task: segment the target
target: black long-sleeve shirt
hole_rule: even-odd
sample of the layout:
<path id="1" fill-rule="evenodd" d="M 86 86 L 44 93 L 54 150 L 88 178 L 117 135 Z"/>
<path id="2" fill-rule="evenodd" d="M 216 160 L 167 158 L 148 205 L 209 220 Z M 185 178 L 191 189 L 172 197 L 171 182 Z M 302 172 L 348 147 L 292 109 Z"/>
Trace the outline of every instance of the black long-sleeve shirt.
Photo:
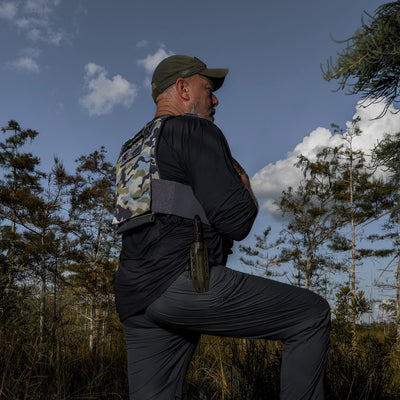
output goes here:
<path id="1" fill-rule="evenodd" d="M 210 226 L 203 224 L 204 240 L 208 248 L 210 266 L 225 265 L 234 240 L 242 240 L 249 233 L 257 213 L 257 209 L 250 195 L 233 167 L 230 149 L 222 132 L 210 121 L 191 115 L 185 115 L 170 119 L 165 122 L 157 147 L 157 161 L 160 174 L 160 178 L 179 182 L 191 186 L 195 195 L 205 210 Z M 153 224 L 143 226 L 123 234 L 120 261 L 115 284 L 115 291 L 117 308 L 122 321 L 130 316 L 141 312 L 165 291 L 189 263 L 190 246 L 194 239 L 193 221 L 176 216 L 159 214 Z"/>

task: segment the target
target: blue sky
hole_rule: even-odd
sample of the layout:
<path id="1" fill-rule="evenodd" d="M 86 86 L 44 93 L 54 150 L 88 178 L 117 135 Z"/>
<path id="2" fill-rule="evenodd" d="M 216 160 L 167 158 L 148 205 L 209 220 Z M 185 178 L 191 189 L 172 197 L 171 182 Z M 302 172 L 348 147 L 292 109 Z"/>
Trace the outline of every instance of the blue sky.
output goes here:
<path id="1" fill-rule="evenodd" d="M 267 164 L 280 159 L 306 136 L 318 126 L 328 127 L 332 121 L 342 125 L 354 115 L 357 98 L 332 92 L 336 85 L 322 80 L 320 64 L 342 47 L 330 41 L 330 34 L 339 39 L 346 39 L 359 25 L 363 9 L 371 13 L 384 2 L 375 0 L 329 1 L 319 0 L 275 2 L 218 0 L 198 2 L 174 0 L 170 1 L 42 0 L 0 0 L 0 86 L 2 95 L 0 99 L 0 124 L 4 126 L 11 117 L 24 126 L 38 130 L 40 135 L 34 146 L 47 166 L 55 153 L 70 167 L 77 156 L 90 152 L 102 145 L 107 148 L 111 159 L 115 159 L 122 142 L 152 117 L 154 109 L 148 84 L 150 74 L 140 60 L 171 53 L 197 56 L 211 67 L 230 67 L 230 72 L 223 88 L 217 92 L 220 102 L 215 120 L 227 137 L 233 153 L 244 165 L 251 176 Z M 84 107 L 84 99 L 91 93 L 88 85 L 96 80 L 99 88 L 103 77 L 103 88 L 94 92 Z M 91 76 L 88 72 L 88 65 L 93 67 Z"/>
<path id="2" fill-rule="evenodd" d="M 341 40 L 348 38 L 361 23 L 361 16 L 364 10 L 371 14 L 386 1 L 374 0 L 313 0 L 261 1 L 205 0 L 201 2 L 177 0 L 164 1 L 144 0 L 129 1 L 85 0 L 0 0 L 0 126 L 6 125 L 8 120 L 15 119 L 25 128 L 35 129 L 41 133 L 32 146 L 32 151 L 42 159 L 43 169 L 49 170 L 54 155 L 59 156 L 69 170 L 74 169 L 74 160 L 105 145 L 111 161 L 116 159 L 122 143 L 152 118 L 155 108 L 150 93 L 149 81 L 156 62 L 168 54 L 182 54 L 199 57 L 210 67 L 228 67 L 230 71 L 224 85 L 216 94 L 220 101 L 215 122 L 225 133 L 233 154 L 247 170 L 264 207 L 253 230 L 257 232 L 270 221 L 269 207 L 281 188 L 296 180 L 291 163 L 300 150 L 311 153 L 322 144 L 331 143 L 330 124 L 334 122 L 344 127 L 356 113 L 363 113 L 364 125 L 372 142 L 383 132 L 400 130 L 400 116 L 391 116 L 378 122 L 370 122 L 374 110 L 365 111 L 356 108 L 359 97 L 331 91 L 336 88 L 335 82 L 328 83 L 323 80 L 320 65 L 343 47 L 330 39 L 330 34 Z"/>

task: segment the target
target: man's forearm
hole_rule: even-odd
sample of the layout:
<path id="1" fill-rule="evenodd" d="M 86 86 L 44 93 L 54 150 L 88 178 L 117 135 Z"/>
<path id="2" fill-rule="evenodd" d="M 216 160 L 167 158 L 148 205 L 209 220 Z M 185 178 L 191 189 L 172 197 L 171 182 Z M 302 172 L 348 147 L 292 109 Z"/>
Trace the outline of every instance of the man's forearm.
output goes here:
<path id="1" fill-rule="evenodd" d="M 249 192 L 258 210 L 259 208 L 258 202 L 252 190 L 249 177 L 247 174 L 248 173 L 244 173 L 239 175 L 245 187 Z"/>
<path id="2" fill-rule="evenodd" d="M 240 164 L 233 158 L 232 157 L 233 165 L 234 167 L 246 189 L 247 189 L 251 196 L 255 205 L 256 205 L 258 211 L 259 207 L 258 202 L 252 190 L 249 177 L 246 172 Z"/>

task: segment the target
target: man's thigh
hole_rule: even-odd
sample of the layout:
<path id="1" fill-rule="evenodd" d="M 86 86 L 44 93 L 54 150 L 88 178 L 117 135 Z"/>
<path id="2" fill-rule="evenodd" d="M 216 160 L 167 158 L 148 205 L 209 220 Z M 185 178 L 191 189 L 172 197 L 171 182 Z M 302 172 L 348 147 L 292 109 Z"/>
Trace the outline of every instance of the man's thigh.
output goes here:
<path id="1" fill-rule="evenodd" d="M 244 337 L 278 339 L 284 340 L 295 335 L 313 320 L 314 316 L 326 313 L 329 308 L 325 300 L 313 292 L 279 282 L 235 271 L 221 266 L 210 268 L 210 287 L 207 293 L 197 293 L 193 288 L 188 270 L 184 273 L 171 285 L 167 291 L 148 307 L 146 315 L 160 326 L 179 332 L 191 332 L 238 337 Z"/>

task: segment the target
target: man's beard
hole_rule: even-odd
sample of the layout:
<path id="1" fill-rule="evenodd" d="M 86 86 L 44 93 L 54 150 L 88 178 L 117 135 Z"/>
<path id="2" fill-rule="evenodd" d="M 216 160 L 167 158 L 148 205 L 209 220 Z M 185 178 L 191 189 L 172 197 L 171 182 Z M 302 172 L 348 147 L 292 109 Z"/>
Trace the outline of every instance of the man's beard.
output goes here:
<path id="1" fill-rule="evenodd" d="M 205 114 L 200 113 L 199 110 L 198 104 L 192 104 L 192 105 L 188 112 L 189 113 L 197 115 L 199 117 L 203 118 L 212 122 L 214 122 L 214 118 L 215 110 L 214 108 L 210 108 Z"/>

